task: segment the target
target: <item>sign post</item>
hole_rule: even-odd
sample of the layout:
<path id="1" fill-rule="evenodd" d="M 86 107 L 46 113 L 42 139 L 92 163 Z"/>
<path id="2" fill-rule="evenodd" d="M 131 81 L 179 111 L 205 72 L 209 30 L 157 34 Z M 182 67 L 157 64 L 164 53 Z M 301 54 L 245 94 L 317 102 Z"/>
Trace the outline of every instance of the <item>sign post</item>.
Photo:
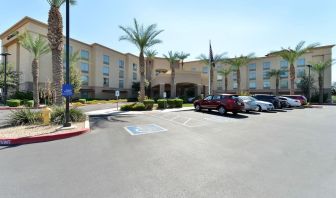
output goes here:
<path id="1" fill-rule="evenodd" d="M 115 95 L 117 98 L 117 112 L 118 110 L 118 102 L 120 94 L 120 91 L 118 90 L 115 91 Z"/>
<path id="2" fill-rule="evenodd" d="M 166 99 L 167 95 L 167 93 L 165 92 L 163 92 L 163 98 Z M 164 109 L 166 109 L 166 102 L 168 101 L 164 100 Z"/>

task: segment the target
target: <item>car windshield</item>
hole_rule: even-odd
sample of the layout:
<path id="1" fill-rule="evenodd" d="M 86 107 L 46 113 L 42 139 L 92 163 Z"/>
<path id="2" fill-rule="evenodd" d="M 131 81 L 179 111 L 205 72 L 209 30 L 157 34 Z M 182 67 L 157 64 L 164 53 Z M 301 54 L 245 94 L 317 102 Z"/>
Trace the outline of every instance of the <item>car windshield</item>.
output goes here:
<path id="1" fill-rule="evenodd" d="M 257 99 L 253 97 L 246 97 L 250 100 L 253 101 L 257 101 Z"/>

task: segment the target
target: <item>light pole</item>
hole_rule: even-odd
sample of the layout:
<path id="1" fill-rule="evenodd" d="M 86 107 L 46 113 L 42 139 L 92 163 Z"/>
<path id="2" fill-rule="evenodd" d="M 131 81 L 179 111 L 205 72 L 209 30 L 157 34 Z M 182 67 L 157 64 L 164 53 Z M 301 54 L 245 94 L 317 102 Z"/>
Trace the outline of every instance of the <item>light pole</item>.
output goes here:
<path id="1" fill-rule="evenodd" d="M 4 57 L 4 88 L 3 92 L 4 92 L 3 98 L 4 100 L 4 104 L 6 104 L 7 96 L 7 56 L 11 55 L 10 53 L 6 52 L 5 53 L 1 53 L 0 55 Z"/>
<path id="2" fill-rule="evenodd" d="M 308 103 L 310 103 L 310 100 L 311 96 L 310 92 L 311 84 L 310 86 L 311 80 L 310 72 L 312 65 L 305 65 L 309 68 L 308 71 L 308 79 L 309 77 L 308 82 Z"/>
<path id="3" fill-rule="evenodd" d="M 70 66 L 69 68 L 70 60 L 69 62 L 70 54 L 70 38 L 69 40 L 70 34 L 70 28 L 69 30 L 70 22 L 70 0 L 66 0 L 66 84 L 70 84 Z M 70 96 L 66 96 L 66 103 L 65 120 L 64 127 L 70 127 L 71 125 L 70 121 L 69 104 L 70 100 Z"/>

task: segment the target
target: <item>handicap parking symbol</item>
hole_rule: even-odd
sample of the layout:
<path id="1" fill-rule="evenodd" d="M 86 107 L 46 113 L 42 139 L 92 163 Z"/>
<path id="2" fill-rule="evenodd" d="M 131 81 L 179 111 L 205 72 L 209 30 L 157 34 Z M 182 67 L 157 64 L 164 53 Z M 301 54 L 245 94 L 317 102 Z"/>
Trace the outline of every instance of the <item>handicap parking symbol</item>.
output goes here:
<path id="1" fill-rule="evenodd" d="M 166 129 L 161 127 L 155 124 L 148 124 L 144 125 L 138 125 L 128 126 L 124 127 L 126 131 L 130 133 L 132 135 L 140 135 L 152 133 L 163 132 L 168 130 Z"/>

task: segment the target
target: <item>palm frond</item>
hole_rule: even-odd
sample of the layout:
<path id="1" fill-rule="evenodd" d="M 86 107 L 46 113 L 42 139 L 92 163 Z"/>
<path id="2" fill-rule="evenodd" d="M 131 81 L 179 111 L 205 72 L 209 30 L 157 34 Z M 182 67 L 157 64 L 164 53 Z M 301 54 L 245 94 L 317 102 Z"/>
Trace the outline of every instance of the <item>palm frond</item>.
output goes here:
<path id="1" fill-rule="evenodd" d="M 42 35 L 39 35 L 35 38 L 33 38 L 32 34 L 31 34 L 26 31 L 20 35 L 19 36 L 19 42 L 22 46 L 24 48 L 28 51 L 33 54 L 34 58 L 39 59 L 42 55 L 47 54 L 50 50 L 50 48 L 47 41 L 46 40 Z"/>

